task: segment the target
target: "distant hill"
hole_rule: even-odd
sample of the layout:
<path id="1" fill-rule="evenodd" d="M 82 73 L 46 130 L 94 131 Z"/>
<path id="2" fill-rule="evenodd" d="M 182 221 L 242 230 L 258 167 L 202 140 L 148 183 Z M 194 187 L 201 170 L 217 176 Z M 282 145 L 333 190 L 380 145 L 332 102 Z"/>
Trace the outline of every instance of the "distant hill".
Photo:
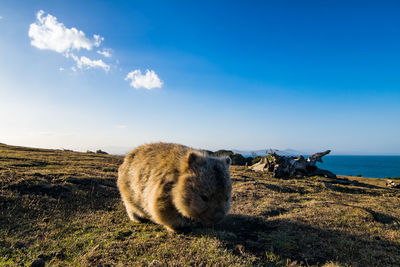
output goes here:
<path id="1" fill-rule="evenodd" d="M 261 149 L 257 150 L 231 150 L 235 153 L 241 154 L 245 156 L 250 156 L 254 154 L 259 155 L 257 156 L 262 156 L 266 155 L 266 149 Z M 281 155 L 303 155 L 308 154 L 303 152 L 288 148 L 289 149 L 279 150 L 278 149 L 278 154 Z M 275 150 L 277 149 L 272 149 Z"/>
<path id="2" fill-rule="evenodd" d="M 111 154 L 116 155 L 124 155 L 128 152 L 134 148 L 134 147 L 129 148 L 125 147 L 111 146 L 106 146 L 105 145 L 104 150 Z M 259 156 L 263 156 L 266 155 L 266 149 L 252 150 L 242 150 L 232 149 L 234 150 L 229 150 L 235 153 L 240 154 L 244 156 L 250 156 L 254 153 Z M 283 150 L 278 150 L 278 154 L 287 156 L 288 155 L 308 155 L 308 153 L 306 153 L 292 149 L 288 148 Z"/>

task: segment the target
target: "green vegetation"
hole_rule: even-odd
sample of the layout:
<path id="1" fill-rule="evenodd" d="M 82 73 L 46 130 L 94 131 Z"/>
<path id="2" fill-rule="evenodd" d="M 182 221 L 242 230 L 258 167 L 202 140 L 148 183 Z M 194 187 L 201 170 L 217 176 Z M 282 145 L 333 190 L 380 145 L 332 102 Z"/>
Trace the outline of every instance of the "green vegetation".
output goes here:
<path id="1" fill-rule="evenodd" d="M 103 151 L 100 149 L 96 151 L 96 154 L 109 154 L 107 152 Z"/>
<path id="2" fill-rule="evenodd" d="M 14 266 L 29 265 L 36 258 L 42 258 L 48 266 L 98 266 L 177 265 L 181 266 L 196 265 L 222 265 L 245 266 L 253 265 L 272 266 L 398 266 L 400 262 L 400 190 L 386 188 L 384 179 L 377 179 L 352 177 L 349 184 L 343 185 L 327 178 L 313 177 L 282 180 L 248 170 L 241 166 L 232 166 L 231 171 L 233 186 L 231 214 L 219 225 L 209 228 L 197 226 L 190 232 L 183 234 L 169 234 L 161 226 L 150 223 L 137 224 L 129 222 L 115 185 L 118 167 L 122 163 L 123 157 L 102 154 L 40 149 L 0 145 L 0 266 Z"/>

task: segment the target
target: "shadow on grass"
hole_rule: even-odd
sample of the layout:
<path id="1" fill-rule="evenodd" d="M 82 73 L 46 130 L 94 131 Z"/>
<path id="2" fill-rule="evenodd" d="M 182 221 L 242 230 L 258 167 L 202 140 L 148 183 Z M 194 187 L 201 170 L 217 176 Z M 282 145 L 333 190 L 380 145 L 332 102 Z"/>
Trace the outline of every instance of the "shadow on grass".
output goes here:
<path id="1" fill-rule="evenodd" d="M 382 187 L 365 183 L 360 182 L 356 180 L 340 179 L 333 179 L 325 181 L 326 182 L 333 184 L 349 185 L 354 186 L 362 187 L 372 189 L 387 189 L 386 187 Z"/>
<path id="2" fill-rule="evenodd" d="M 284 219 L 278 219 L 270 221 L 250 216 L 232 214 L 227 216 L 225 220 L 220 224 L 215 226 L 213 231 L 209 231 L 205 230 L 193 233 L 195 235 L 207 235 L 215 237 L 221 240 L 225 244 L 226 248 L 240 255 L 251 254 L 262 260 L 253 264 L 259 265 L 267 265 L 271 261 L 271 257 L 279 257 L 279 262 L 286 264 L 286 259 L 307 265 L 322 265 L 329 262 L 335 262 L 346 265 L 363 266 L 390 266 L 400 262 L 400 244 L 378 239 L 374 239 L 364 236 L 358 236 L 339 231 L 328 230 L 313 226 L 299 223 L 295 223 Z"/>
<path id="3" fill-rule="evenodd" d="M 380 223 L 387 224 L 397 223 L 395 224 L 398 226 L 400 226 L 400 222 L 398 218 L 382 213 L 371 210 L 373 209 L 364 208 L 364 210 L 368 212 L 373 216 L 374 220 Z"/>
<path id="4" fill-rule="evenodd" d="M 3 197 L 0 197 L 0 229 L 12 229 L 16 230 L 20 229 L 29 230 L 23 228 L 29 225 L 34 226 L 37 221 L 53 221 L 56 219 L 67 220 L 71 219 L 77 214 L 86 214 L 100 210 L 110 211 L 115 209 L 115 205 L 119 200 L 119 193 L 116 187 L 116 181 L 112 178 L 73 178 L 69 178 L 56 180 L 55 182 L 48 182 L 45 180 L 26 180 L 22 179 L 15 183 L 7 185 L 1 189 Z"/>
<path id="5" fill-rule="evenodd" d="M 300 190 L 296 190 L 286 186 L 280 186 L 272 184 L 262 183 L 255 183 L 256 185 L 260 185 L 265 187 L 270 190 L 281 193 L 304 193 L 299 189 Z"/>
<path id="6" fill-rule="evenodd" d="M 21 195 L 46 195 L 56 199 L 76 199 L 79 194 L 79 199 L 81 204 L 88 202 L 88 200 L 82 199 L 82 196 L 86 196 L 93 199 L 93 193 L 96 194 L 95 197 L 111 195 L 109 196 L 118 197 L 116 182 L 115 178 L 83 178 L 67 177 L 69 178 L 55 180 L 53 183 L 45 180 L 20 180 L 19 182 L 10 184 L 4 188 L 17 192 Z M 43 175 L 33 175 L 42 179 Z"/>
<path id="7" fill-rule="evenodd" d="M 377 212 L 369 208 L 361 207 L 354 205 L 344 204 L 342 203 L 341 205 L 350 207 L 355 208 L 361 209 L 371 214 L 371 215 L 375 221 L 384 224 L 393 224 L 398 227 L 400 227 L 400 220 L 397 218 L 393 216 L 389 215 L 379 212 Z"/>
<path id="8" fill-rule="evenodd" d="M 372 196 L 378 196 L 382 195 L 382 192 L 368 190 L 361 188 L 355 188 L 347 187 L 347 185 L 337 185 L 339 186 L 326 182 L 324 182 L 326 188 L 336 192 L 352 194 L 362 194 Z"/>

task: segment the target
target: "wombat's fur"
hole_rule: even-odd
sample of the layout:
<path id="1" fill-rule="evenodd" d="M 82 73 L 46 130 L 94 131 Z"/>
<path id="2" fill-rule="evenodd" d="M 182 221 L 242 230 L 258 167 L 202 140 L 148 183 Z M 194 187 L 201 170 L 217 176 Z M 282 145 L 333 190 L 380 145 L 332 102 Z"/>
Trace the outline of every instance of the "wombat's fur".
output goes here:
<path id="1" fill-rule="evenodd" d="M 188 218 L 206 225 L 210 225 L 221 221 L 230 208 L 231 190 L 231 180 L 229 174 L 229 166 L 231 162 L 230 157 L 211 157 L 201 152 L 179 144 L 155 143 L 141 146 L 126 155 L 124 162 L 119 168 L 118 187 L 130 219 L 136 222 L 142 219 L 149 219 L 166 227 L 169 231 L 173 232 L 186 225 Z"/>

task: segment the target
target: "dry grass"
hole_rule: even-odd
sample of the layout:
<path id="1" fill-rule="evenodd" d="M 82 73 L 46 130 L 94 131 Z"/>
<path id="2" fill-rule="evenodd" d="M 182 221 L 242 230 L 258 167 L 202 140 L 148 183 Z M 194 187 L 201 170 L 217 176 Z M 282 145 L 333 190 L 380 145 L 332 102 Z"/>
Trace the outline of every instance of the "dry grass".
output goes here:
<path id="1" fill-rule="evenodd" d="M 118 165 L 122 162 L 122 157 L 89 153 L 37 149 L 0 145 L 0 266 L 12 266 L 29 265 L 35 258 L 41 258 L 50 266 L 88 265 L 119 266 L 148 265 L 230 265 L 299 266 L 400 266 L 400 190 L 386 188 L 383 179 L 350 178 L 352 182 L 347 185 L 336 184 L 326 178 L 310 177 L 300 177 L 288 180 L 276 179 L 235 166 L 230 169 L 233 182 L 233 200 L 231 213 L 223 223 L 212 228 L 195 227 L 189 234 L 169 234 L 160 226 L 150 223 L 136 224 L 129 222 L 115 186 Z"/>

